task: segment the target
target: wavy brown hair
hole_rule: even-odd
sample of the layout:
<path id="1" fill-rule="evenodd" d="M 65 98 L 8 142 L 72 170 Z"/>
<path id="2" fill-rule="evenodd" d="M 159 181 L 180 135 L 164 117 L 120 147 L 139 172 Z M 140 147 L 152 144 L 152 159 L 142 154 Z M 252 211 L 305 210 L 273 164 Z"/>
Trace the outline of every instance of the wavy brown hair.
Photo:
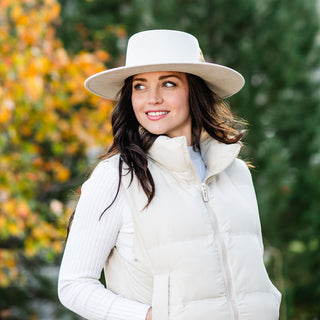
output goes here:
<path id="1" fill-rule="evenodd" d="M 128 170 L 127 174 L 131 174 L 131 182 L 134 174 L 139 182 L 148 199 L 146 206 L 150 205 L 155 193 L 155 186 L 154 181 L 148 167 L 147 152 L 157 137 L 157 135 L 150 133 L 141 127 L 135 116 L 131 102 L 133 77 L 128 77 L 125 82 L 120 92 L 120 98 L 113 111 L 111 120 L 113 133 L 113 143 L 102 158 L 107 159 L 114 155 L 119 154 L 119 181 L 115 198 L 101 214 L 100 218 L 113 204 L 119 193 L 123 171 L 123 163 L 127 164 Z M 195 149 L 199 148 L 201 132 L 204 130 L 213 138 L 225 144 L 230 144 L 238 142 L 243 136 L 245 132 L 243 129 L 244 122 L 234 118 L 227 103 L 213 92 L 208 87 L 204 80 L 197 76 L 190 74 L 186 74 L 189 88 L 189 103 L 192 120 L 192 144 Z M 68 230 L 69 230 L 73 215 L 72 215 L 69 222 Z"/>

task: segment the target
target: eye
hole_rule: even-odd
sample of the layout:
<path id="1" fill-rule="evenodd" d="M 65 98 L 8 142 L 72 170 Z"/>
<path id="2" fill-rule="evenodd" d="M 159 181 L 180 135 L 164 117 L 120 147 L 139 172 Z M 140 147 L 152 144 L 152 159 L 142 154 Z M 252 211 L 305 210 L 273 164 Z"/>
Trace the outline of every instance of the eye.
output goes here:
<path id="1" fill-rule="evenodd" d="M 138 83 L 134 85 L 134 89 L 138 91 L 141 90 L 145 89 L 146 87 L 142 84 L 140 83 Z"/>
<path id="2" fill-rule="evenodd" d="M 168 88 L 173 87 L 177 86 L 176 85 L 174 82 L 170 81 L 165 81 L 167 82 L 164 82 L 163 86 Z"/>

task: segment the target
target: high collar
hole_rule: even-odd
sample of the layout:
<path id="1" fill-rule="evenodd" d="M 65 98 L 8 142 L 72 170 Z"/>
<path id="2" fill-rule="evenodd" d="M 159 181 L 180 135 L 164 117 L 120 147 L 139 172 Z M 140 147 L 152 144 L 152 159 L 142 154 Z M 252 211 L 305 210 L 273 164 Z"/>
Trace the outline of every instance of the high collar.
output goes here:
<path id="1" fill-rule="evenodd" d="M 186 137 L 180 137 L 170 138 L 166 136 L 159 136 L 153 144 L 148 153 L 149 157 L 167 170 L 171 171 L 175 175 L 185 180 L 191 181 L 195 179 L 199 180 L 189 154 Z M 242 146 L 241 142 L 230 144 L 224 144 L 214 139 L 205 132 L 201 135 L 200 142 L 200 149 L 202 157 L 207 167 L 206 179 L 218 174 L 227 168 L 234 160 L 238 155 Z"/>

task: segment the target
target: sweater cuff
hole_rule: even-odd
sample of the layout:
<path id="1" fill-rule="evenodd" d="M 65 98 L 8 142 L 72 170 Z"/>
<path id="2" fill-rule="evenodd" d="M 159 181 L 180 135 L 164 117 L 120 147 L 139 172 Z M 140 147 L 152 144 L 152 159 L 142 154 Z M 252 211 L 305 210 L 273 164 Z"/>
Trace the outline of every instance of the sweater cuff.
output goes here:
<path id="1" fill-rule="evenodd" d="M 145 304 L 118 296 L 115 300 L 110 307 L 108 314 L 108 319 L 113 320 L 145 320 L 148 310 L 150 307 L 150 305 Z"/>

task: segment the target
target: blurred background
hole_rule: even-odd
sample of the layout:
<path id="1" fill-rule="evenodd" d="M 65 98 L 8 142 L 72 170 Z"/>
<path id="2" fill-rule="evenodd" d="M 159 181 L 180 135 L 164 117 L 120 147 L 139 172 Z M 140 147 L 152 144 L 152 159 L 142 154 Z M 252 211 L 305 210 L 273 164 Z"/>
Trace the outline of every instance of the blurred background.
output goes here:
<path id="1" fill-rule="evenodd" d="M 252 171 L 260 209 L 265 248 L 265 262 L 271 278 L 282 293 L 281 320 L 320 319 L 320 90 L 320 37 L 319 20 L 320 2 L 315 0 L 26 0 L 1 0 L 0 5 L 0 319 L 81 319 L 59 305 L 56 290 L 57 278 L 68 218 L 75 204 L 79 188 L 111 140 L 109 120 L 113 102 L 95 97 L 84 90 L 83 82 L 89 76 L 103 69 L 123 65 L 127 38 L 137 31 L 154 28 L 178 29 L 192 33 L 198 38 L 206 60 L 227 65 L 241 72 L 247 81 L 244 89 L 229 101 L 234 112 L 249 123 L 242 156 L 256 167 Z"/>

